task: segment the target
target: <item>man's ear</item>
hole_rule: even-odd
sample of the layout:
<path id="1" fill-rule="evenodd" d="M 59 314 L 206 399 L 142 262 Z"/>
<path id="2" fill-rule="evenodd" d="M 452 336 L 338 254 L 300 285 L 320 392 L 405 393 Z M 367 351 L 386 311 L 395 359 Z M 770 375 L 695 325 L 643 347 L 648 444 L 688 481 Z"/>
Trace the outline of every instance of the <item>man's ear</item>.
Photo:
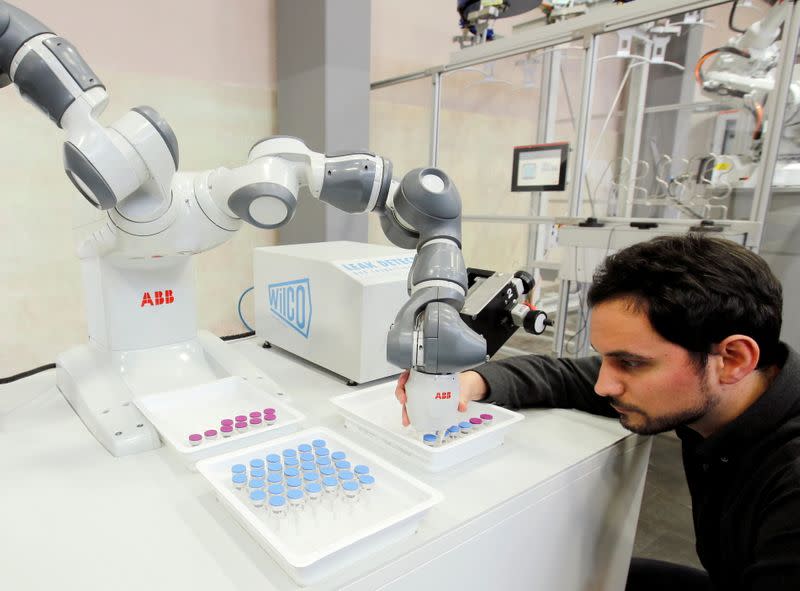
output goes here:
<path id="1" fill-rule="evenodd" d="M 749 336 L 737 334 L 727 337 L 716 346 L 714 352 L 719 360 L 718 375 L 720 383 L 730 385 L 738 382 L 750 375 L 755 369 L 760 358 L 760 349 L 757 343 Z"/>

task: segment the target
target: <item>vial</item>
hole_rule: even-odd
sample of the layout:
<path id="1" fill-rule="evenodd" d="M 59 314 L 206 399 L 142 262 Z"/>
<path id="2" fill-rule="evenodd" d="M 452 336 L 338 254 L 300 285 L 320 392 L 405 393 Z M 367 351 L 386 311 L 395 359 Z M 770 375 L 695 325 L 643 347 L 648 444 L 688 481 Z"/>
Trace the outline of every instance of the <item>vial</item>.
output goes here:
<path id="1" fill-rule="evenodd" d="M 462 436 L 463 435 L 469 435 L 471 431 L 472 427 L 472 426 L 469 422 L 465 421 L 459 423 L 459 428 Z"/>
<path id="2" fill-rule="evenodd" d="M 253 468 L 250 472 L 251 478 L 263 479 L 266 478 L 266 473 L 264 469 L 262 468 Z"/>
<path id="3" fill-rule="evenodd" d="M 262 468 L 262 470 L 265 466 L 265 461 L 259 458 L 254 458 L 250 460 L 249 464 L 251 469 L 254 468 Z"/>
<path id="4" fill-rule="evenodd" d="M 263 418 L 263 422 L 268 426 L 272 425 L 276 422 L 277 418 L 275 415 L 267 415 L 265 414 Z"/>
<path id="5" fill-rule="evenodd" d="M 270 473 L 276 473 L 280 474 L 283 470 L 283 469 L 282 465 L 278 462 L 271 462 L 267 464 L 267 468 Z"/>
<path id="6" fill-rule="evenodd" d="M 289 448 L 291 449 L 287 449 L 283 450 L 282 454 L 284 458 L 288 458 L 290 457 L 294 458 L 298 455 L 297 454 L 296 450 Z"/>
<path id="7" fill-rule="evenodd" d="M 334 461 L 340 461 L 345 459 L 346 455 L 345 453 L 340 451 L 337 451 L 332 453 L 330 457 Z"/>
<path id="8" fill-rule="evenodd" d="M 233 433 L 233 426 L 229 425 L 221 425 L 220 430 L 222 437 L 226 438 L 230 437 Z"/>
<path id="9" fill-rule="evenodd" d="M 262 423 L 262 421 L 260 417 L 256 417 L 254 418 L 250 418 L 249 423 L 250 427 L 256 428 L 261 427 Z"/>
<path id="10" fill-rule="evenodd" d="M 460 434 L 460 430 L 458 426 L 453 425 L 447 429 L 447 434 L 448 440 L 452 441 L 456 440 L 459 436 Z"/>
<path id="11" fill-rule="evenodd" d="M 315 455 L 318 457 L 328 457 L 330 453 L 327 447 L 319 447 L 314 449 Z"/>
<path id="12" fill-rule="evenodd" d="M 248 486 L 251 490 L 260 490 L 264 488 L 265 484 L 263 479 L 259 479 L 253 478 L 248 482 Z"/>
<path id="13" fill-rule="evenodd" d="M 245 474 L 246 476 L 247 471 L 247 467 L 243 464 L 234 464 L 231 468 L 232 474 Z"/>
<path id="14" fill-rule="evenodd" d="M 482 419 L 475 417 L 469 419 L 470 424 L 473 426 L 473 429 L 479 429 L 482 425 L 483 422 Z"/>
<path id="15" fill-rule="evenodd" d="M 247 483 L 247 475 L 240 473 L 232 475 L 232 481 L 233 487 L 237 490 L 242 490 Z"/>
<path id="16" fill-rule="evenodd" d="M 331 463 L 330 458 L 322 456 L 316 459 L 316 464 L 321 467 L 330 466 Z"/>
<path id="17" fill-rule="evenodd" d="M 319 477 L 316 472 L 306 472 L 303 477 L 303 479 L 306 484 L 317 481 Z"/>
<path id="18" fill-rule="evenodd" d="M 246 431 L 248 427 L 247 422 L 238 422 L 235 424 L 235 428 L 237 432 L 238 433 L 242 433 Z"/>
<path id="19" fill-rule="evenodd" d="M 315 472 L 316 470 L 316 464 L 311 461 L 301 462 L 301 469 L 305 472 Z"/>
<path id="20" fill-rule="evenodd" d="M 339 480 L 344 481 L 354 480 L 354 476 L 352 472 L 348 471 L 339 471 L 338 476 Z"/>
<path id="21" fill-rule="evenodd" d="M 312 441 L 312 446 L 315 448 L 322 448 L 326 447 L 326 442 L 321 439 L 317 439 Z"/>
<path id="22" fill-rule="evenodd" d="M 268 491 L 271 496 L 277 496 L 285 494 L 285 489 L 283 485 L 279 484 L 272 484 L 268 487 Z"/>
<path id="23" fill-rule="evenodd" d="M 368 466 L 364 465 L 356 465 L 353 470 L 353 471 L 356 475 L 357 476 L 365 475 L 369 474 L 370 470 Z"/>
<path id="24" fill-rule="evenodd" d="M 255 418 L 261 418 L 262 414 L 260 411 L 251 411 L 249 414 L 250 419 Z"/>
<path id="25" fill-rule="evenodd" d="M 338 488 L 338 480 L 332 476 L 328 476 L 322 479 L 322 485 L 326 494 L 333 495 L 337 492 Z"/>
<path id="26" fill-rule="evenodd" d="M 263 507 L 266 497 L 266 493 L 262 490 L 252 490 L 249 496 L 250 500 L 254 507 Z"/>
<path id="27" fill-rule="evenodd" d="M 235 422 L 238 423 L 244 422 L 246 423 L 248 418 L 244 415 L 237 415 L 235 418 Z"/>
<path id="28" fill-rule="evenodd" d="M 295 467 L 293 468 L 299 467 L 299 460 L 295 457 L 287 457 L 284 462 L 285 467 Z"/>
<path id="29" fill-rule="evenodd" d="M 271 514 L 277 518 L 281 518 L 285 516 L 286 512 L 286 500 L 284 496 L 272 496 L 269 501 L 269 506 Z"/>
<path id="30" fill-rule="evenodd" d="M 282 476 L 278 473 L 270 473 L 267 478 L 267 482 L 271 485 L 276 484 L 280 484 L 283 480 Z"/>
<path id="31" fill-rule="evenodd" d="M 202 442 L 203 438 L 203 436 L 199 434 L 191 434 L 188 438 L 189 444 L 192 446 L 197 446 Z"/>
<path id="32" fill-rule="evenodd" d="M 316 501 L 320 499 L 322 493 L 322 489 L 321 485 L 317 482 L 313 482 L 306 484 L 305 489 L 306 495 L 310 501 Z"/>
<path id="33" fill-rule="evenodd" d="M 319 469 L 320 474 L 324 477 L 325 476 L 332 476 L 336 474 L 336 470 L 333 467 L 329 466 L 324 466 Z"/>
<path id="34" fill-rule="evenodd" d="M 218 435 L 217 431 L 213 429 L 209 429 L 209 430 L 204 431 L 204 436 L 206 440 L 212 441 L 217 439 L 217 435 Z"/>
<path id="35" fill-rule="evenodd" d="M 311 452 L 307 452 L 305 453 L 301 453 L 299 457 L 300 461 L 303 462 L 314 462 L 315 458 L 314 454 L 310 453 Z"/>
<path id="36" fill-rule="evenodd" d="M 427 434 L 423 435 L 423 443 L 428 446 L 432 447 L 436 446 L 438 439 L 435 434 L 431 434 Z"/>
<path id="37" fill-rule="evenodd" d="M 298 445 L 298 451 L 302 453 L 307 453 L 312 451 L 312 446 L 306 443 Z"/>
<path id="38" fill-rule="evenodd" d="M 362 489 L 366 491 L 371 491 L 373 487 L 376 479 L 372 476 L 367 474 L 368 475 L 359 475 L 358 479 Z"/>
<path id="39" fill-rule="evenodd" d="M 345 460 L 338 460 L 340 461 L 336 461 L 334 465 L 337 470 L 348 470 L 352 467 L 351 466 L 350 462 Z"/>
<path id="40" fill-rule="evenodd" d="M 480 418 L 483 422 L 484 426 L 488 426 L 492 424 L 493 420 L 493 415 L 484 413 L 480 415 Z"/>
<path id="41" fill-rule="evenodd" d="M 292 477 L 294 478 L 287 478 L 286 481 L 287 490 L 290 491 L 294 489 L 300 489 L 302 484 L 300 478 Z"/>
<path id="42" fill-rule="evenodd" d="M 342 483 L 342 487 L 346 501 L 353 502 L 357 501 L 358 494 L 359 488 L 359 484 L 354 480 L 348 480 Z"/>
<path id="43" fill-rule="evenodd" d="M 266 461 L 269 463 L 280 463 L 281 461 L 281 456 L 277 454 L 273 453 L 272 454 L 268 454 L 266 457 Z"/>
<path id="44" fill-rule="evenodd" d="M 287 478 L 295 478 L 299 477 L 299 470 L 293 467 L 289 467 L 284 469 L 284 476 Z"/>
<path id="45" fill-rule="evenodd" d="M 303 491 L 298 488 L 288 490 L 286 496 L 289 500 L 290 506 L 294 507 L 297 510 L 302 510 L 304 506 L 304 496 Z"/>
<path id="46" fill-rule="evenodd" d="M 273 408 L 269 407 L 263 409 L 263 414 L 266 415 L 274 415 L 276 414 L 276 410 Z"/>
<path id="47" fill-rule="evenodd" d="M 221 420 L 220 423 L 221 426 L 229 426 L 233 427 L 235 422 L 231 419 L 227 418 Z"/>

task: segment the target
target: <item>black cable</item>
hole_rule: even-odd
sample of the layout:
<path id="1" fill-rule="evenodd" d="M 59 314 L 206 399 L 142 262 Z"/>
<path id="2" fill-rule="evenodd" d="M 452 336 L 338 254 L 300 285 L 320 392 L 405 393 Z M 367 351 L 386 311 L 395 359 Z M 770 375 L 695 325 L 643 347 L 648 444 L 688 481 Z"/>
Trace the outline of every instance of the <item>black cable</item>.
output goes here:
<path id="1" fill-rule="evenodd" d="M 251 337 L 255 335 L 255 331 L 248 331 L 248 332 L 236 334 L 228 335 L 219 338 L 223 341 L 229 341 L 241 339 Z"/>
<path id="2" fill-rule="evenodd" d="M 4 378 L 0 378 L 0 385 L 4 385 L 36 374 L 45 371 L 56 368 L 55 362 L 45 365 L 32 369 Z"/>
<path id="3" fill-rule="evenodd" d="M 745 33 L 747 30 L 739 28 L 734 25 L 734 20 L 739 0 L 734 0 L 732 4 L 730 12 L 728 25 L 731 30 L 737 33 Z"/>

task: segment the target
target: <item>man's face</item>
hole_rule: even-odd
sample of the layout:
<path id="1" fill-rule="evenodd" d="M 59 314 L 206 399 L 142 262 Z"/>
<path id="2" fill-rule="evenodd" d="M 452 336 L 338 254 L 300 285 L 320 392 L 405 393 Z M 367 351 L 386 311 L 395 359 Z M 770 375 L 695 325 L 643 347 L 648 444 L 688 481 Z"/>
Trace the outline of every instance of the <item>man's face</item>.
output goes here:
<path id="1" fill-rule="evenodd" d="M 593 347 L 602 355 L 602 365 L 595 387 L 597 394 L 608 398 L 613 408 L 620 413 L 620 423 L 631 431 L 642 434 L 653 434 L 671 430 L 680 425 L 693 423 L 715 407 L 719 399 L 711 390 L 705 371 L 698 369 L 686 349 L 664 339 L 653 329 L 645 312 L 636 310 L 629 299 L 616 299 L 598 304 L 593 308 L 591 322 L 591 339 Z"/>

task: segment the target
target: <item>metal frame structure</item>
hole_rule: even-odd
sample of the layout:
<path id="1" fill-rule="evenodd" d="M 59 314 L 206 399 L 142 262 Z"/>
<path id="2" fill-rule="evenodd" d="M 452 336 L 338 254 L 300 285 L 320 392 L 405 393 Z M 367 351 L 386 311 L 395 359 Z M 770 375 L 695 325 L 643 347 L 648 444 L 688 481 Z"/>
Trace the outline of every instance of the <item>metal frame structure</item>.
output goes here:
<path id="1" fill-rule="evenodd" d="M 588 14 L 554 24 L 527 29 L 505 38 L 467 48 L 452 54 L 450 63 L 372 83 L 373 90 L 430 77 L 432 84 L 432 122 L 429 164 L 435 167 L 438 157 L 442 78 L 444 74 L 510 57 L 580 41 L 583 49 L 583 77 L 569 205 L 569 218 L 543 217 L 542 196 L 532 201 L 531 216 L 463 216 L 464 221 L 480 221 L 531 225 L 528 262 L 540 256 L 538 226 L 550 223 L 575 223 L 580 213 L 585 190 L 587 146 L 597 64 L 597 39 L 599 35 L 726 3 L 731 0 L 643 0 L 622 5 L 612 3 L 595 6 Z M 768 128 L 749 221 L 725 221 L 747 235 L 747 246 L 757 250 L 761 242 L 763 223 L 767 212 L 781 135 Z M 788 96 L 800 32 L 800 5 L 797 0 L 787 0 L 793 6 L 784 31 L 784 45 L 778 67 L 776 96 Z M 542 81 L 548 97 L 542 99 L 538 115 L 547 121 L 554 118 L 551 108 L 555 105 L 553 94 L 559 90 L 552 77 L 559 71 L 552 68 L 552 62 L 546 60 L 543 71 L 550 73 L 550 79 Z M 553 350 L 558 355 L 563 354 L 567 314 L 558 313 Z M 767 121 L 782 121 L 785 114 L 785 101 L 769 101 Z M 566 310 L 569 301 L 570 281 L 561 280 L 558 311 Z M 647 110 L 642 99 L 638 105 L 643 113 L 689 109 L 694 105 L 667 105 Z M 658 218 L 659 223 L 693 225 L 692 220 L 673 220 Z M 549 141 L 548 125 L 537 132 L 537 141 Z M 614 217 L 608 219 L 615 222 L 652 221 L 648 219 Z M 630 217 L 630 207 L 626 207 L 625 214 Z M 631 137 L 625 143 L 631 145 Z"/>

